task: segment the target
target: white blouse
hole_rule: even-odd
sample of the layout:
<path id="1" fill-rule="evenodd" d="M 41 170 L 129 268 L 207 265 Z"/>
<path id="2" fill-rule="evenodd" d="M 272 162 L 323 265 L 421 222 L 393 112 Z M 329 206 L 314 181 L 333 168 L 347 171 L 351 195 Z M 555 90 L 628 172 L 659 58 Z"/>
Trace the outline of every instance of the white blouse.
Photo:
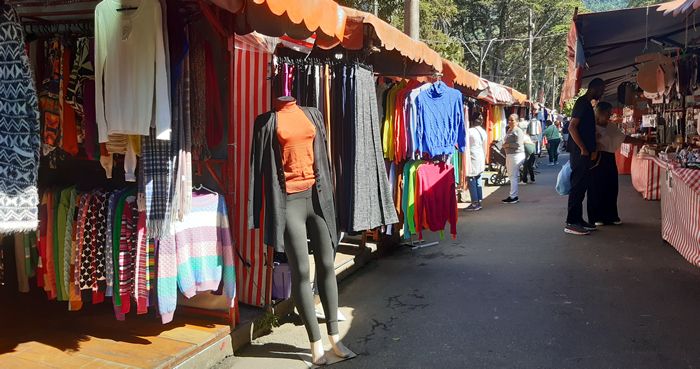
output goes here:
<path id="1" fill-rule="evenodd" d="M 485 168 L 485 150 L 484 146 L 486 145 L 487 137 L 486 131 L 481 127 L 471 127 L 469 130 L 469 144 L 470 164 L 467 176 L 474 177 L 484 172 Z"/>
<path id="2" fill-rule="evenodd" d="M 95 9 L 95 68 L 97 123 L 100 142 L 108 142 L 108 134 L 149 135 L 149 130 L 152 126 L 156 128 L 157 139 L 170 139 L 171 119 L 169 93 L 161 8 L 159 0 L 102 0 Z M 136 7 L 135 10 L 118 11 L 119 8 Z"/>
<path id="3" fill-rule="evenodd" d="M 596 140 L 597 150 L 600 151 L 612 153 L 615 153 L 620 147 L 624 141 L 626 136 L 614 123 L 610 123 L 606 126 L 596 125 Z"/>

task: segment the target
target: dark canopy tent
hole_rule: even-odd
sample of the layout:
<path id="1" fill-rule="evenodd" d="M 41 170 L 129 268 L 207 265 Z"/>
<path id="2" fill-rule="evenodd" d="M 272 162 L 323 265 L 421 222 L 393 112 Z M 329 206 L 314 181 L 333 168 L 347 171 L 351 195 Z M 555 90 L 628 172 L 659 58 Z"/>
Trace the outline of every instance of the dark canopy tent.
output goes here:
<path id="1" fill-rule="evenodd" d="M 606 95 L 614 95 L 619 85 L 624 82 L 635 81 L 638 63 L 634 60 L 640 55 L 658 53 L 664 53 L 669 56 L 676 55 L 681 50 L 700 45 L 700 18 L 688 17 L 675 17 L 665 14 L 659 9 L 660 5 L 641 8 L 635 8 L 606 12 L 575 15 L 568 41 L 569 71 L 562 92 L 562 103 L 577 95 L 579 88 L 586 86 L 593 78 L 601 78 L 608 81 Z"/>

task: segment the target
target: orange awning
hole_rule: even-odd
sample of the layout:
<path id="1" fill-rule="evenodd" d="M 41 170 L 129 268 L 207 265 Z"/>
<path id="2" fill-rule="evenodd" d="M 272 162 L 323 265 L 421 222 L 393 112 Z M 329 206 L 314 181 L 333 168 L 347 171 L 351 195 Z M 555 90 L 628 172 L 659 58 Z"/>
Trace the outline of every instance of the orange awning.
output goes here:
<path id="1" fill-rule="evenodd" d="M 457 64 L 443 58 L 443 80 L 450 81 L 457 85 L 473 90 L 479 90 L 480 84 L 480 78 L 476 75 L 468 71 Z"/>
<path id="2" fill-rule="evenodd" d="M 528 99 L 527 95 L 522 93 L 515 89 L 511 87 L 508 87 L 509 90 L 513 98 L 517 104 L 524 104 L 526 103 Z"/>
<path id="3" fill-rule="evenodd" d="M 337 44 L 342 40 L 345 33 L 346 15 L 344 9 L 332 0 L 209 0 L 214 4 L 237 15 L 236 20 L 236 32 L 242 34 L 256 31 L 265 35 L 277 37 L 284 35 L 297 39 L 306 39 L 315 32 L 319 42 L 327 45 Z"/>
<path id="4" fill-rule="evenodd" d="M 353 50 L 357 50 L 362 49 L 366 46 L 365 39 L 364 25 L 370 25 L 376 36 L 376 40 L 381 48 L 388 51 L 396 51 L 402 56 L 407 58 L 417 63 L 422 63 L 430 66 L 437 71 L 442 71 L 442 59 L 438 53 L 433 50 L 424 43 L 411 38 L 393 26 L 370 13 L 357 10 L 351 8 L 343 7 L 343 9 L 347 15 L 347 22 L 345 30 L 345 36 L 342 42 L 343 47 Z"/>

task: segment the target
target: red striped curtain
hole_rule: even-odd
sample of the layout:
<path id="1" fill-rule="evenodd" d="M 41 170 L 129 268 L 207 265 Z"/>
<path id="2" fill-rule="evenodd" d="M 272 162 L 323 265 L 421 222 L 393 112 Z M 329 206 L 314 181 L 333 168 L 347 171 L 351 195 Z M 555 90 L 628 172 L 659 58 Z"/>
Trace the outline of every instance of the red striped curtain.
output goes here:
<path id="1" fill-rule="evenodd" d="M 248 48 L 242 49 L 235 49 L 233 112 L 234 123 L 230 128 L 234 130 L 234 157 L 229 159 L 234 161 L 235 215 L 232 222 L 235 244 L 241 258 L 236 258 L 237 293 L 239 302 L 256 306 L 263 306 L 271 302 L 267 292 L 272 276 L 266 268 L 269 250 L 263 243 L 262 232 L 248 230 L 247 223 L 248 216 L 247 205 L 250 154 L 253 124 L 258 115 L 270 110 L 271 95 L 271 84 L 270 79 L 272 55 L 262 51 L 252 51 Z M 245 259 L 248 265 L 240 259 Z"/>

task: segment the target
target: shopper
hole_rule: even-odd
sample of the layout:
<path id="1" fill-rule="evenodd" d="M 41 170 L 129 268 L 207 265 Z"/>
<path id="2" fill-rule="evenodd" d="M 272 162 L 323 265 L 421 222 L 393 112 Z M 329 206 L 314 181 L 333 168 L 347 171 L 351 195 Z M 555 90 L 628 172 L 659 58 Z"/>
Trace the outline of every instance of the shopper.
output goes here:
<path id="1" fill-rule="evenodd" d="M 587 205 L 589 221 L 597 226 L 622 224 L 618 214 L 617 201 L 619 186 L 619 176 L 616 163 L 615 153 L 624 142 L 640 143 L 642 140 L 627 136 L 620 130 L 616 124 L 610 121 L 612 114 L 612 105 L 606 102 L 602 102 L 597 105 L 595 110 L 596 122 L 596 136 L 597 152 L 592 155 L 594 163 L 590 172 L 591 180 L 587 198 Z"/>
<path id="2" fill-rule="evenodd" d="M 572 172 L 570 177 L 571 187 L 568 200 L 568 209 L 566 223 L 564 230 L 567 234 L 580 235 L 587 235 L 597 227 L 583 220 L 583 201 L 588 190 L 590 181 L 591 153 L 596 152 L 596 132 L 595 115 L 593 107 L 593 100 L 597 101 L 603 96 L 605 89 L 605 83 L 602 79 L 596 78 L 589 83 L 587 92 L 576 101 L 572 113 L 572 119 L 569 126 L 570 140 L 568 146 L 570 153 L 570 163 Z"/>
<path id="3" fill-rule="evenodd" d="M 559 147 L 561 140 L 561 134 L 558 127 L 550 121 L 546 121 L 546 127 L 544 134 L 547 140 L 547 148 L 549 159 L 549 165 L 552 166 L 558 164 Z"/>
<path id="4" fill-rule="evenodd" d="M 537 136 L 533 136 L 525 133 L 524 146 L 525 156 L 525 160 L 523 164 L 523 168 L 521 176 L 521 181 L 526 184 L 528 183 L 528 176 L 530 179 L 530 183 L 535 183 L 535 165 L 537 158 L 537 148 L 536 144 Z"/>
<path id="5" fill-rule="evenodd" d="M 509 204 L 514 204 L 519 202 L 518 191 L 518 186 L 520 174 L 520 169 L 525 159 L 525 151 L 524 146 L 525 132 L 518 127 L 519 118 L 517 114 L 511 114 L 508 119 L 508 131 L 504 141 L 503 147 L 506 152 L 506 165 L 508 174 L 510 181 L 510 196 L 501 202 Z"/>
<path id="6" fill-rule="evenodd" d="M 487 140 L 487 134 L 483 127 L 483 118 L 480 116 L 471 121 L 471 126 L 469 130 L 469 149 L 470 165 L 467 173 L 471 204 L 465 209 L 468 211 L 477 211 L 482 209 L 483 192 L 481 176 L 485 169 L 485 147 Z"/>

